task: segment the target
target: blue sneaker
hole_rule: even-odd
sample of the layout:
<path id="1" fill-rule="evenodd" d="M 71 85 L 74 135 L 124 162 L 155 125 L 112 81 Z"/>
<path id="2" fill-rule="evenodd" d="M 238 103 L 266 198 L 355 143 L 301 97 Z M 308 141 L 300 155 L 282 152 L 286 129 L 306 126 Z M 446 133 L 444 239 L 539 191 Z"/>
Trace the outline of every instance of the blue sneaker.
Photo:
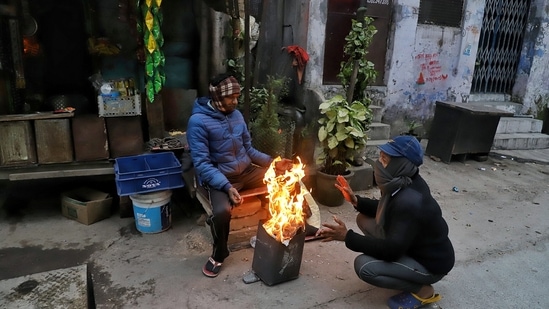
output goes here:
<path id="1" fill-rule="evenodd" d="M 387 303 L 390 309 L 411 309 L 420 308 L 425 305 L 434 303 L 438 301 L 442 298 L 440 294 L 434 294 L 432 297 L 424 299 L 425 298 L 421 298 L 413 293 L 408 292 L 404 292 L 391 297 L 390 297 Z"/>

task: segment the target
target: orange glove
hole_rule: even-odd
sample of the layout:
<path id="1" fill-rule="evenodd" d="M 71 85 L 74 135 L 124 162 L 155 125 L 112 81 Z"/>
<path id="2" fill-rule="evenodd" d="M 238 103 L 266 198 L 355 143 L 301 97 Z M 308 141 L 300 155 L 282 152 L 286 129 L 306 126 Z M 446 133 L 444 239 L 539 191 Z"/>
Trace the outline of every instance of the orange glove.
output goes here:
<path id="1" fill-rule="evenodd" d="M 335 187 L 339 189 L 343 195 L 345 199 L 349 202 L 354 206 L 356 206 L 357 202 L 357 198 L 354 193 L 350 186 L 344 177 L 340 175 L 338 175 L 336 179 L 338 181 L 335 183 Z"/>

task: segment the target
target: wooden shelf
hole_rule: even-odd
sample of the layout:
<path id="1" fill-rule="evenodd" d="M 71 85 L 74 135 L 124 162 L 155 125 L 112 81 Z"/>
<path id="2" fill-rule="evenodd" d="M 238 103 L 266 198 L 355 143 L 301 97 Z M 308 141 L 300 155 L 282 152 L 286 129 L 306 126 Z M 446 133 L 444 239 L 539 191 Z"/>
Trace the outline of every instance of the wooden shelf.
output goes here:
<path id="1" fill-rule="evenodd" d="M 113 161 L 105 160 L 106 161 L 86 162 L 79 162 L 58 164 L 40 165 L 21 167 L 0 168 L 0 180 L 19 181 L 28 180 L 73 177 L 108 175 L 114 175 Z"/>
<path id="2" fill-rule="evenodd" d="M 0 115 L 0 122 L 21 121 L 39 120 L 54 119 L 59 119 L 70 118 L 74 117 L 74 113 L 65 113 L 43 112 L 36 112 L 38 113 L 26 114 L 22 114 Z"/>

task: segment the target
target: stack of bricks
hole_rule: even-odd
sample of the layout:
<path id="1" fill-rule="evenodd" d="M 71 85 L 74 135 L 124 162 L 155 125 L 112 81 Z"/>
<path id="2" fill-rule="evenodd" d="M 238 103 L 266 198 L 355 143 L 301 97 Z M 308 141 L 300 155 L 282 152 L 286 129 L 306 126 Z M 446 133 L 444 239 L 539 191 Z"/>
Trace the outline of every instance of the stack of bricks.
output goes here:
<path id="1" fill-rule="evenodd" d="M 268 218 L 269 214 L 267 207 L 268 207 L 268 202 L 263 195 L 255 195 L 255 196 L 244 197 L 244 202 L 240 205 L 232 209 L 230 228 L 228 243 L 230 249 L 235 250 L 242 247 L 248 247 L 250 242 L 250 238 L 256 235 L 259 222 Z"/>
<path id="2" fill-rule="evenodd" d="M 257 234 L 258 225 L 261 220 L 267 220 L 269 216 L 267 194 L 267 187 L 250 189 L 239 192 L 244 203 L 233 208 L 231 214 L 231 219 L 228 246 L 231 251 L 235 251 L 250 246 L 250 239 Z M 195 183 L 194 188 L 196 197 L 199 201 L 206 212 L 208 216 L 212 215 L 212 211 L 207 192 L 203 187 L 199 186 Z"/>

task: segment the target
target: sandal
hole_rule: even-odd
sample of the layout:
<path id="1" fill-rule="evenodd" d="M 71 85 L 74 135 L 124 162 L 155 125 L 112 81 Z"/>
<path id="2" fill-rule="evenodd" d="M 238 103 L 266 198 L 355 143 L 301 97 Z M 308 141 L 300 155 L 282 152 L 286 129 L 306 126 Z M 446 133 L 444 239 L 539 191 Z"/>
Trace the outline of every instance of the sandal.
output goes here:
<path id="1" fill-rule="evenodd" d="M 205 265 L 203 266 L 202 271 L 205 276 L 213 278 L 213 277 L 217 277 L 221 268 L 222 264 L 222 263 L 217 262 L 211 257 L 209 257 L 209 258 Z"/>
<path id="2" fill-rule="evenodd" d="M 438 301 L 442 298 L 440 294 L 435 294 L 429 298 L 422 298 L 418 296 L 413 293 L 408 292 L 404 292 L 391 297 L 390 297 L 387 303 L 390 309 L 409 309 L 420 308 L 425 305 L 433 303 Z"/>

